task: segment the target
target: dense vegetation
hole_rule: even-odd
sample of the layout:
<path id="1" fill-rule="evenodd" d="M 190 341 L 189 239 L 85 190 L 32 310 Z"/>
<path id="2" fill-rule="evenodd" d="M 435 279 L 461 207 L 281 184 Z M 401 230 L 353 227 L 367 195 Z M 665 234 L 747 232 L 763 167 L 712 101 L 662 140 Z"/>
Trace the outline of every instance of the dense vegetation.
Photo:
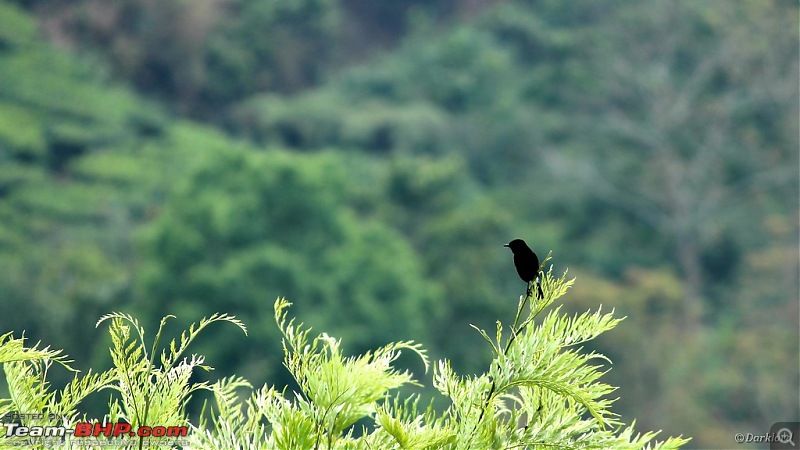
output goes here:
<path id="1" fill-rule="evenodd" d="M 558 307 L 541 314 L 569 290 L 575 279 L 553 275 L 553 266 L 548 266 L 541 280 L 542 296 L 520 296 L 515 320 L 507 326 L 498 322 L 495 338 L 478 329 L 491 348 L 492 360 L 488 369 L 479 375 L 458 375 L 447 358 L 431 363 L 423 346 L 412 341 L 393 342 L 360 355 L 344 356 L 341 340 L 322 332 L 313 338 L 312 330 L 287 314 L 291 303 L 280 297 L 274 304 L 274 319 L 281 333 L 284 365 L 297 383 L 297 390 L 288 392 L 268 384 L 255 388 L 241 376 L 228 376 L 211 383 L 192 381 L 194 372 L 212 370 L 202 355 L 188 353 L 188 348 L 211 324 L 229 322 L 247 334 L 247 326 L 235 317 L 216 313 L 195 323 L 168 344 L 162 340 L 165 324 L 176 316 L 163 316 L 153 338 L 134 316 L 121 313 L 105 314 L 96 324 L 110 326 L 112 369 L 78 375 L 63 389 L 54 390 L 47 381 L 48 369 L 55 363 L 74 371 L 62 351 L 28 346 L 10 333 L 0 336 L 0 359 L 8 384 L 9 398 L 0 398 L 0 417 L 16 432 L 0 439 L 0 448 L 13 448 L 25 444 L 32 448 L 165 448 L 298 450 L 309 449 L 370 450 L 374 449 L 453 450 L 527 448 L 555 448 L 676 449 L 688 441 L 680 436 L 654 441 L 659 432 L 640 433 L 620 421 L 610 409 L 615 400 L 608 396 L 616 389 L 600 380 L 608 358 L 596 352 L 585 352 L 582 346 L 622 321 L 600 308 L 570 317 Z M 398 387 L 421 384 L 410 371 L 401 371 L 394 365 L 403 352 L 420 357 L 426 376 L 432 366 L 432 385 L 449 406 L 439 413 L 432 400 L 397 392 Z M 85 398 L 101 391 L 112 392 L 102 419 L 81 413 L 78 407 Z M 61 426 L 75 431 L 74 435 L 42 441 L 15 433 Z M 195 421 L 189 417 L 187 403 L 203 391 L 214 394 Z M 98 437 L 87 437 L 96 429 Z"/>
<path id="2" fill-rule="evenodd" d="M 434 359 L 446 355 L 459 373 L 476 373 L 488 364 L 487 355 L 475 351 L 484 341 L 468 324 L 491 330 L 496 319 L 509 323 L 521 285 L 501 244 L 523 236 L 541 253 L 557 248 L 558 261 L 580 279 L 565 309 L 582 312 L 601 303 L 630 318 L 592 345 L 616 362 L 608 382 L 620 386 L 619 413 L 644 428 L 691 436 L 698 447 L 731 447 L 734 432 L 765 432 L 773 422 L 798 418 L 798 353 L 798 5 L 793 1 L 501 2 L 361 2 L 342 0 L 195 2 L 0 1 L 0 332 L 13 331 L 64 349 L 87 368 L 109 366 L 108 345 L 91 325 L 112 309 L 134 313 L 152 330 L 167 313 L 194 320 L 221 310 L 247 322 L 250 338 L 212 328 L 200 350 L 223 376 L 236 373 L 259 385 L 269 380 L 289 383 L 273 321 L 272 299 L 285 295 L 308 324 L 342 338 L 350 353 L 410 339 L 424 343 Z"/>

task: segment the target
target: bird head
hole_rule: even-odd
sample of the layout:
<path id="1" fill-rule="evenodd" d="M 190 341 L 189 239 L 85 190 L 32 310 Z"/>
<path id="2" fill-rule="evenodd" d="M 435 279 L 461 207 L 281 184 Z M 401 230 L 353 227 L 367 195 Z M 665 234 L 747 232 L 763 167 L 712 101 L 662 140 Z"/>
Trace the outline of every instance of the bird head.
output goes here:
<path id="1" fill-rule="evenodd" d="M 520 239 L 515 239 L 508 243 L 503 246 L 509 248 L 515 253 L 520 250 L 527 249 L 528 249 L 528 247 L 524 240 Z"/>

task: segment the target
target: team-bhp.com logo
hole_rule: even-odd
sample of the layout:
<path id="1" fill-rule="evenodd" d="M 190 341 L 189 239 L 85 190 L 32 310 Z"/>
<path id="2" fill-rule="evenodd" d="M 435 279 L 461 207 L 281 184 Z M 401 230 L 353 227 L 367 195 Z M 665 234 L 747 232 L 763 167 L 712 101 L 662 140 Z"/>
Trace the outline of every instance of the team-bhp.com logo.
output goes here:
<path id="1" fill-rule="evenodd" d="M 102 424 L 98 423 L 79 422 L 73 427 L 69 428 L 62 426 L 23 426 L 17 423 L 5 423 L 5 437 L 62 437 L 68 435 L 76 437 L 98 437 L 102 436 L 111 437 L 184 437 L 188 435 L 188 426 L 144 426 L 138 427 L 134 430 L 130 424 L 122 422 Z"/>
<path id="2" fill-rule="evenodd" d="M 84 422 L 75 424 L 74 437 L 98 437 L 102 435 L 108 437 L 118 437 L 126 435 L 132 437 L 186 437 L 188 432 L 188 427 L 184 426 L 156 426 L 152 427 L 146 426 L 139 426 L 134 432 L 130 424 L 122 422 L 111 424 L 111 423 L 103 425 L 98 423 L 93 424 Z"/>

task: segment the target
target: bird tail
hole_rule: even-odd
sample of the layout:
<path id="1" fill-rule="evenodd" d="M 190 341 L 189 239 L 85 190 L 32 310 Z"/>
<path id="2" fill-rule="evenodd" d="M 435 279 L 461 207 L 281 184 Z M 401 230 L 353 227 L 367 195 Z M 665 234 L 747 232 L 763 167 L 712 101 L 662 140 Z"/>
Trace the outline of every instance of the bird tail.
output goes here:
<path id="1" fill-rule="evenodd" d="M 528 283 L 526 291 L 526 297 L 528 297 L 532 295 L 533 291 L 533 284 L 535 283 L 537 289 L 537 293 L 536 294 L 538 299 L 540 300 L 544 298 L 543 291 L 541 287 L 541 284 L 538 278 Z"/>

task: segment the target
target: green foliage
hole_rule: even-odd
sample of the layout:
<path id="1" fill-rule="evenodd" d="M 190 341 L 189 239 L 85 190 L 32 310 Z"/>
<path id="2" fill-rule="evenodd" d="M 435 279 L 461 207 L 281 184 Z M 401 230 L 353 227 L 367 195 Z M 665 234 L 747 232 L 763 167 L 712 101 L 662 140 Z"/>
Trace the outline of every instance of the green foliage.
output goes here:
<path id="1" fill-rule="evenodd" d="M 160 97 L 169 101 L 178 110 L 196 117 L 217 117 L 219 106 L 261 90 L 292 91 L 314 84 L 322 77 L 323 70 L 334 65 L 337 48 L 342 36 L 342 7 L 332 0 L 305 0 L 288 3 L 274 0 L 238 0 L 231 2 L 213 0 L 199 6 L 187 3 L 150 3 L 133 0 L 124 0 L 104 5 L 90 14 L 91 6 L 77 13 L 57 2 L 51 3 L 44 14 L 50 18 L 49 30 L 64 37 L 64 43 L 91 51 L 113 47 L 114 51 L 101 53 L 108 71 L 142 88 L 151 89 Z"/>
<path id="2" fill-rule="evenodd" d="M 293 319 L 287 321 L 286 308 L 291 305 L 284 300 L 278 300 L 275 305 L 276 320 L 283 334 L 284 364 L 298 384 L 302 397 L 294 406 L 311 417 L 305 417 L 313 422 L 313 431 L 307 437 L 316 440 L 316 448 L 323 436 L 327 436 L 328 446 L 358 420 L 374 412 L 376 402 L 384 398 L 388 392 L 412 381 L 410 373 L 397 371 L 390 365 L 404 349 L 417 353 L 423 360 L 427 369 L 428 360 L 420 346 L 410 341 L 394 343 L 358 357 L 345 358 L 342 354 L 339 341 L 325 334 L 311 340 L 309 338 L 310 329 L 303 329 L 302 324 L 295 325 Z M 287 427 L 286 435 L 297 436 L 302 434 Z"/>
<path id="3" fill-rule="evenodd" d="M 297 298 L 296 315 L 340 338 L 356 353 L 414 335 L 436 359 L 446 353 L 456 373 L 483 373 L 489 356 L 473 350 L 484 338 L 464 324 L 492 330 L 494 317 L 510 318 L 498 298 L 510 297 L 519 285 L 499 244 L 521 235 L 537 249 L 557 248 L 583 282 L 561 311 L 579 314 L 599 303 L 634 319 L 585 346 L 618 363 L 605 382 L 620 387 L 615 408 L 622 421 L 694 436 L 699 447 L 725 446 L 736 431 L 762 429 L 796 413 L 797 355 L 797 67 L 797 2 L 535 1 L 484 2 L 222 1 L 191 2 L 14 0 L 0 3 L 0 312 L 4 332 L 23 329 L 33 341 L 57 342 L 86 369 L 107 363 L 106 343 L 93 336 L 93 319 L 112 309 L 131 313 L 155 330 L 164 314 L 196 317 L 222 309 L 248 319 L 253 340 L 212 327 L 196 349 L 222 368 L 261 382 L 290 383 L 288 374 L 276 372 L 281 354 L 268 297 Z M 416 417 L 387 417 L 386 428 L 410 445 L 422 441 L 407 429 Z M 225 125 L 225 131 L 163 113 L 166 109 Z M 47 373 L 54 385 L 70 384 L 73 374 L 56 366 Z M 406 14 L 418 25 L 407 30 Z"/>
<path id="4" fill-rule="evenodd" d="M 7 329 L 25 329 L 38 339 L 64 342 L 70 353 L 88 357 L 94 344 L 85 332 L 92 316 L 97 317 L 127 295 L 130 269 L 128 264 L 130 228 L 136 220 L 135 204 L 144 197 L 150 199 L 153 184 L 136 169 L 148 164 L 139 156 L 127 159 L 102 157 L 114 153 L 123 153 L 158 134 L 164 118 L 155 105 L 149 104 L 123 87 L 108 83 L 100 67 L 48 44 L 41 37 L 36 22 L 8 2 L 0 4 L 0 76 L 4 81 L 0 85 L 0 272 L 0 297 L 4 298 L 1 316 L 14 318 L 15 324 Z M 89 161 L 96 157 L 108 165 L 126 164 L 100 177 L 92 177 Z M 133 195 L 128 195 L 132 185 L 144 189 Z M 131 181 L 131 171 L 140 175 Z"/>
<path id="5" fill-rule="evenodd" d="M 113 378 L 111 372 L 94 373 L 90 370 L 84 375 L 76 374 L 70 383 L 60 390 L 52 391 L 46 377 L 51 366 L 56 363 L 73 372 L 77 372 L 68 364 L 72 362 L 67 360 L 60 350 L 51 350 L 47 347 L 40 349 L 37 344 L 32 347 L 24 347 L 24 338 L 14 338 L 9 332 L 0 337 L 0 361 L 2 365 L 8 389 L 9 398 L 0 398 L 0 417 L 7 418 L 14 414 L 32 414 L 23 423 L 28 426 L 55 426 L 76 422 L 80 416 L 77 408 L 87 396 L 109 385 Z M 16 445 L 0 441 L 0 447 L 5 448 Z"/>
<path id="6" fill-rule="evenodd" d="M 211 389 L 206 383 L 191 382 L 190 377 L 196 368 L 211 370 L 203 364 L 204 357 L 195 354 L 188 358 L 183 356 L 187 348 L 206 327 L 215 322 L 231 322 L 246 333 L 245 325 L 233 317 L 223 314 L 215 314 L 190 327 L 163 349 L 159 348 L 163 328 L 170 316 L 163 318 L 151 346 L 148 348 L 144 329 L 135 318 L 121 313 L 112 313 L 99 318 L 97 325 L 110 320 L 112 369 L 99 372 L 88 371 L 83 375 L 76 374 L 71 382 L 58 392 L 51 391 L 47 377 L 48 369 L 54 361 L 74 371 L 60 351 L 24 347 L 23 339 L 15 339 L 8 333 L 0 337 L 0 359 L 8 386 L 9 398 L 0 399 L 0 417 L 19 417 L 5 421 L 27 426 L 59 426 L 72 427 L 78 422 L 99 422 L 78 412 L 78 408 L 87 396 L 105 389 L 113 390 L 107 413 L 100 422 L 123 421 L 135 427 L 148 424 L 158 424 L 165 426 L 186 425 L 185 405 L 192 393 L 200 389 Z M 17 445 L 10 441 L 0 440 L 0 447 Z M 72 437 L 67 437 L 64 448 L 69 448 Z M 145 441 L 140 438 L 139 449 Z"/>
<path id="7" fill-rule="evenodd" d="M 194 436 L 201 448 L 246 448 L 387 448 L 431 449 L 436 448 L 533 448 L 552 446 L 564 448 L 675 448 L 685 443 L 686 439 L 674 438 L 655 444 L 651 443 L 656 433 L 634 434 L 633 427 L 625 427 L 608 409 L 613 401 L 607 397 L 614 388 L 597 380 L 604 372 L 590 361 L 606 358 L 594 352 L 584 353 L 580 345 L 617 326 L 620 320 L 599 310 L 569 317 L 556 308 L 539 323 L 534 321 L 537 316 L 573 284 L 565 275 L 555 279 L 550 271 L 544 278 L 545 298 L 526 308 L 533 299 L 521 297 L 516 321 L 511 328 L 511 335 L 504 339 L 500 322 L 494 342 L 481 330 L 496 354 L 488 372 L 477 376 L 460 376 L 453 372 L 447 359 L 434 364 L 434 387 L 451 402 L 443 413 L 419 409 L 419 397 L 390 397 L 387 392 L 412 381 L 410 374 L 397 372 L 389 365 L 404 348 L 421 355 L 427 366 L 427 358 L 419 346 L 410 342 L 395 343 L 359 357 L 344 358 L 339 348 L 340 342 L 324 333 L 312 339 L 309 330 L 287 318 L 288 302 L 280 298 L 275 305 L 276 321 L 282 331 L 286 366 L 298 383 L 300 392 L 288 396 L 266 386 L 251 395 L 243 408 L 234 406 L 232 390 L 248 386 L 239 379 L 224 380 L 215 387 L 218 408 L 210 429 L 199 428 Z M 358 436 L 351 427 L 359 419 L 368 419 L 372 426 L 365 425 Z M 225 420 L 225 411 L 232 416 L 235 427 Z M 251 418 L 266 417 L 267 425 Z"/>
<path id="8" fill-rule="evenodd" d="M 281 91 L 290 91 L 313 84 L 318 81 L 324 68 L 332 63 L 336 54 L 342 18 L 337 2 L 329 0 L 306 0 L 294 2 L 239 0 L 236 15 L 228 20 L 212 34 L 207 50 L 206 62 L 209 74 L 201 88 L 208 92 L 207 97 L 216 101 L 227 101 L 258 90 Z"/>
<path id="9" fill-rule="evenodd" d="M 167 320 L 175 316 L 166 316 L 162 319 L 151 347 L 148 352 L 144 329 L 134 317 L 119 313 L 113 313 L 99 318 L 97 326 L 110 319 L 111 323 L 109 330 L 112 342 L 111 355 L 114 367 L 111 371 L 115 381 L 107 386 L 119 392 L 119 398 L 112 399 L 109 408 L 108 418 L 115 422 L 123 420 L 135 427 L 151 424 L 160 424 L 168 426 L 185 424 L 185 406 L 191 394 L 197 390 L 209 388 L 205 383 L 189 383 L 195 368 L 210 370 L 210 366 L 204 366 L 204 356 L 193 355 L 189 358 L 182 357 L 190 343 L 209 325 L 215 322 L 231 322 L 247 334 L 247 330 L 239 320 L 225 314 L 215 314 L 200 321 L 198 325 L 192 324 L 187 331 L 182 332 L 178 340 L 173 340 L 161 350 L 159 361 L 157 357 L 162 332 Z"/>
<path id="10" fill-rule="evenodd" d="M 70 370 L 69 361 L 62 354 L 62 350 L 50 350 L 48 346 L 42 349 L 37 349 L 38 345 L 31 347 L 24 347 L 24 338 L 14 338 L 11 331 L 0 336 L 0 363 L 19 363 L 28 361 L 45 360 L 51 360 L 59 363 Z"/>
<path id="11" fill-rule="evenodd" d="M 350 327 L 338 329 L 344 337 L 359 349 L 368 348 L 382 336 L 400 337 L 409 331 L 423 336 L 426 331 L 413 318 L 421 312 L 435 313 L 432 297 L 434 289 L 422 276 L 422 268 L 417 256 L 395 230 L 376 220 L 359 216 L 343 200 L 346 178 L 343 158 L 335 154 L 295 155 L 279 151 L 256 153 L 231 149 L 224 153 L 210 155 L 178 189 L 161 214 L 142 235 L 149 257 L 141 278 L 141 297 L 154 299 L 153 308 L 168 301 L 175 308 L 215 310 L 223 308 L 261 323 L 269 320 L 271 309 L 259 299 L 283 292 L 309 300 L 298 307 L 317 326 L 334 328 L 346 322 Z M 273 340 L 275 335 L 264 326 L 255 331 L 257 339 Z M 217 347 L 203 349 L 210 358 L 227 354 L 227 350 Z M 271 356 L 262 354 L 252 356 L 272 367 L 278 362 Z M 153 309 L 150 318 L 155 321 L 165 311 Z"/>
<path id="12" fill-rule="evenodd" d="M 418 383 L 409 371 L 398 370 L 392 365 L 404 350 L 420 357 L 427 373 L 429 362 L 425 349 L 413 341 L 395 342 L 357 356 L 344 357 L 340 341 L 324 333 L 312 338 L 311 330 L 288 316 L 289 301 L 278 299 L 274 305 L 274 317 L 282 336 L 284 365 L 297 383 L 298 391 L 290 394 L 265 386 L 242 398 L 237 391 L 253 389 L 245 379 L 234 375 L 212 383 L 191 381 L 195 369 L 209 370 L 201 355 L 184 356 L 188 346 L 213 322 L 230 322 L 246 333 L 245 325 L 232 316 L 217 313 L 192 325 L 177 338 L 160 349 L 163 327 L 172 316 L 164 316 L 151 344 L 137 318 L 117 312 L 101 317 L 96 324 L 109 323 L 113 369 L 77 377 L 57 394 L 50 390 L 45 370 L 55 361 L 67 366 L 59 351 L 23 347 L 21 339 L 12 339 L 9 333 L 0 338 L 0 354 L 11 398 L 0 400 L 0 416 L 10 412 L 43 414 L 43 419 L 24 420 L 26 425 L 73 425 L 88 418 L 79 416 L 76 409 L 85 397 L 106 388 L 114 392 L 102 422 L 124 420 L 135 428 L 144 425 L 178 426 L 191 425 L 190 444 L 193 448 L 336 449 L 404 448 L 411 449 L 532 448 L 677 448 L 689 440 L 676 437 L 654 444 L 656 433 L 634 434 L 633 427 L 625 427 L 610 410 L 612 387 L 598 380 L 605 372 L 594 361 L 607 359 L 601 354 L 583 351 L 582 345 L 616 326 L 621 320 L 599 310 L 569 317 L 556 307 L 539 322 L 536 317 L 567 291 L 574 281 L 552 276 L 552 266 L 543 278 L 544 298 L 520 297 L 516 318 L 506 338 L 499 320 L 495 339 L 480 329 L 495 355 L 487 372 L 474 376 L 457 375 L 446 358 L 433 365 L 433 385 L 450 403 L 443 412 L 419 408 L 420 397 L 392 395 L 401 386 Z M 185 404 L 199 389 L 213 392 L 214 402 L 205 406 L 197 426 L 190 423 Z M 158 440 L 139 438 L 139 448 L 162 445 Z M 68 437 L 65 445 L 80 445 L 80 437 Z"/>
<path id="13" fill-rule="evenodd" d="M 0 6 L 0 48 L 4 47 L 27 44 L 34 40 L 36 36 L 36 29 L 37 25 L 35 19 L 17 7 L 4 1 Z"/>
<path id="14" fill-rule="evenodd" d="M 354 103 L 350 93 L 337 90 L 317 90 L 289 98 L 273 95 L 256 96 L 238 105 L 235 111 L 236 120 L 233 126 L 260 143 L 278 145 L 296 149 L 313 150 L 334 146 L 346 149 L 359 149 L 378 154 L 397 152 L 416 154 L 439 154 L 446 148 L 451 137 L 448 127 L 450 120 L 442 110 L 425 102 L 413 102 L 396 103 L 374 98 L 359 99 Z"/>

